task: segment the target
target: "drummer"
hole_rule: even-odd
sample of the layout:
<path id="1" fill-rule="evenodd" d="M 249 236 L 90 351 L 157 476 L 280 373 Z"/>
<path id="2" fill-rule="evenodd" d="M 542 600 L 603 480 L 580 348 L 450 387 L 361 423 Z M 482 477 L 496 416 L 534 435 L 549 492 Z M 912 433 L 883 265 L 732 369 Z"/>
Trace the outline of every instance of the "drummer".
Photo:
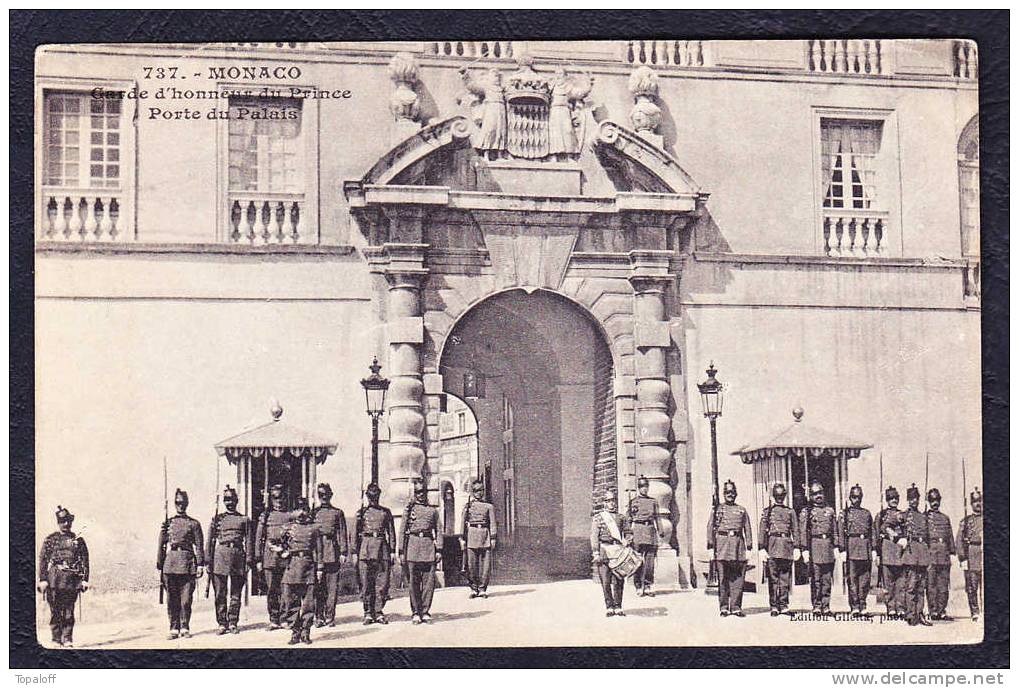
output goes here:
<path id="1" fill-rule="evenodd" d="M 610 561 L 622 551 L 622 547 L 629 545 L 631 535 L 627 519 L 617 512 L 615 491 L 606 490 L 602 499 L 602 509 L 593 516 L 590 539 L 592 552 L 592 562 L 596 568 L 602 589 L 606 608 L 606 617 L 625 616 L 622 610 L 623 585 L 624 579 L 616 576 L 609 567 Z"/>

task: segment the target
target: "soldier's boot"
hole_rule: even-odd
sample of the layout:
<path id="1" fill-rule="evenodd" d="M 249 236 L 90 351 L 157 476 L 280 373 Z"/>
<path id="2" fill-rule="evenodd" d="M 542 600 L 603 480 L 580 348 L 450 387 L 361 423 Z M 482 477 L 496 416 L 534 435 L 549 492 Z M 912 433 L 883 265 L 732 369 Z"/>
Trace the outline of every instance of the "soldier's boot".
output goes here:
<path id="1" fill-rule="evenodd" d="M 363 625 L 370 625 L 375 622 L 374 621 L 373 617 L 368 613 L 367 612 L 364 616 Z"/>
<path id="2" fill-rule="evenodd" d="M 383 612 L 379 612 L 374 619 L 375 623 L 384 625 L 388 624 L 388 620 Z"/>
<path id="3" fill-rule="evenodd" d="M 217 635 L 223 635 L 227 633 L 229 629 L 225 626 L 219 626 L 216 632 Z"/>
<path id="4" fill-rule="evenodd" d="M 189 638 L 192 636 L 188 627 L 182 627 L 181 631 L 180 632 L 180 637 L 183 638 Z"/>
<path id="5" fill-rule="evenodd" d="M 309 645 L 313 643 L 310 637 L 310 628 L 304 628 L 301 634 L 301 641 L 305 644 Z"/>
<path id="6" fill-rule="evenodd" d="M 229 631 L 233 634 L 239 634 L 239 629 L 237 625 L 238 624 L 233 624 L 229 627 Z"/>
<path id="7" fill-rule="evenodd" d="M 301 632 L 297 629 L 293 629 L 291 637 L 288 643 L 290 645 L 295 645 L 301 642 Z"/>

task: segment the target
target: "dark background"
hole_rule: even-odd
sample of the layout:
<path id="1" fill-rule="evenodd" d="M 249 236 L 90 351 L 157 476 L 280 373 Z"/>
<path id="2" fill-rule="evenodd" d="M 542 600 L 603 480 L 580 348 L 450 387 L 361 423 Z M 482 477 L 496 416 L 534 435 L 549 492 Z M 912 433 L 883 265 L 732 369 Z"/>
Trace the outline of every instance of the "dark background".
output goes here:
<path id="1" fill-rule="evenodd" d="M 1009 666 L 1008 373 L 1009 11 L 504 11 L 28 11 L 10 10 L 10 354 L 10 664 L 12 668 L 225 667 L 697 667 L 968 668 Z M 985 508 L 985 640 L 981 645 L 861 647 L 703 648 L 358 649 L 187 651 L 46 650 L 37 644 L 35 620 L 34 483 L 34 330 L 33 69 L 35 48 L 41 44 L 78 43 L 387 40 L 447 40 L 481 37 L 509 39 L 760 38 L 971 38 L 979 44 L 980 91 L 983 421 Z M 669 623 L 677 634 L 692 620 L 675 619 Z"/>

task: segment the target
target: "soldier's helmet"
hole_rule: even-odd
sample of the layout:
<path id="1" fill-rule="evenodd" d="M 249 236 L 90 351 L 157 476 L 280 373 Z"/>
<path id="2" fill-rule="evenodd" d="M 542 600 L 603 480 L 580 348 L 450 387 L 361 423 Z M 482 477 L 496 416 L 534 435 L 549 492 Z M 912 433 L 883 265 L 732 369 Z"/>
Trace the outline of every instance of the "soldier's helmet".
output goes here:
<path id="1" fill-rule="evenodd" d="M 603 492 L 602 504 L 614 504 L 616 499 L 616 493 L 612 490 L 608 489 Z"/>
<path id="2" fill-rule="evenodd" d="M 279 484 L 273 484 L 269 489 L 269 495 L 271 498 L 278 499 L 282 498 L 284 495 L 283 485 Z"/>
<path id="3" fill-rule="evenodd" d="M 942 498 L 940 492 L 937 488 L 931 488 L 927 494 L 927 502 L 933 502 L 935 501 L 940 502 Z"/>
<path id="4" fill-rule="evenodd" d="M 734 497 L 737 493 L 736 485 L 732 480 L 728 480 L 724 483 L 723 490 L 723 494 L 727 495 L 731 493 Z"/>
<path id="5" fill-rule="evenodd" d="M 294 511 L 306 514 L 308 514 L 310 511 L 308 500 L 304 498 L 299 498 L 295 500 L 294 507 Z"/>
<path id="6" fill-rule="evenodd" d="M 378 484 L 374 483 L 370 483 L 366 488 L 366 492 L 369 496 L 373 496 L 377 497 L 381 495 L 381 489 Z"/>
<path id="7" fill-rule="evenodd" d="M 237 491 L 228 484 L 224 488 L 223 496 L 224 504 L 231 501 L 235 503 L 238 501 L 238 495 Z"/>
<path id="8" fill-rule="evenodd" d="M 896 488 L 890 485 L 885 491 L 885 496 L 886 500 L 899 499 L 899 494 Z"/>
<path id="9" fill-rule="evenodd" d="M 907 500 L 919 500 L 920 496 L 920 492 L 914 482 L 907 490 Z"/>
<path id="10" fill-rule="evenodd" d="M 648 486 L 649 482 L 648 478 L 642 475 L 637 479 L 637 484 L 638 488 L 641 487 Z"/>
<path id="11" fill-rule="evenodd" d="M 175 492 L 174 501 L 176 503 L 180 502 L 187 506 L 189 503 L 189 498 L 187 492 L 179 488 L 177 488 Z"/>
<path id="12" fill-rule="evenodd" d="M 971 503 L 982 502 L 982 494 L 979 487 L 975 487 L 970 496 Z"/>
<path id="13" fill-rule="evenodd" d="M 317 490 L 320 495 L 324 495 L 329 497 L 333 497 L 333 491 L 329 483 L 319 483 L 317 486 Z"/>
<path id="14" fill-rule="evenodd" d="M 812 496 L 825 493 L 822 484 L 816 481 L 812 481 L 809 487 L 809 491 Z"/>
<path id="15" fill-rule="evenodd" d="M 863 492 L 862 487 L 858 484 L 856 484 L 850 489 L 849 496 L 852 499 L 863 499 Z"/>
<path id="16" fill-rule="evenodd" d="M 73 522 L 74 516 L 70 511 L 60 505 L 58 505 L 55 515 L 58 523 Z"/>
<path id="17" fill-rule="evenodd" d="M 413 490 L 416 495 L 427 493 L 427 487 L 424 481 L 419 479 L 413 481 Z"/>
<path id="18" fill-rule="evenodd" d="M 776 483 L 772 489 L 772 494 L 774 498 L 779 499 L 784 499 L 787 493 L 786 486 L 782 483 Z"/>

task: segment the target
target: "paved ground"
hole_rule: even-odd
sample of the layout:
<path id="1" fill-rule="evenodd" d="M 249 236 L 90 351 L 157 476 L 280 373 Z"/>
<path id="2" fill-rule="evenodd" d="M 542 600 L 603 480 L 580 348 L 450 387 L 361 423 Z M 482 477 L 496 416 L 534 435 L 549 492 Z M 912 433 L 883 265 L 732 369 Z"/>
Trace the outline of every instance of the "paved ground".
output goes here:
<path id="1" fill-rule="evenodd" d="M 599 586 L 588 580 L 497 586 L 492 588 L 488 600 L 469 600 L 465 588 L 437 589 L 433 606 L 433 624 L 421 626 L 410 625 L 408 601 L 404 595 L 390 601 L 386 610 L 391 622 L 388 626 L 363 626 L 360 603 L 355 600 L 344 601 L 337 609 L 337 627 L 313 630 L 314 647 L 570 646 L 824 645 L 940 643 L 976 643 L 982 639 L 983 624 L 969 620 L 963 590 L 953 589 L 950 610 L 959 620 L 937 623 L 932 628 L 914 627 L 876 617 L 869 621 L 796 620 L 769 617 L 765 594 L 747 594 L 743 605 L 748 618 L 719 618 L 716 598 L 706 596 L 702 590 L 662 590 L 653 598 L 638 598 L 628 585 L 624 600 L 625 618 L 605 618 Z M 242 609 L 239 635 L 216 636 L 212 603 L 196 594 L 191 640 L 166 641 L 167 625 L 164 608 L 158 606 L 154 594 L 128 593 L 93 595 L 85 600 L 85 620 L 75 631 L 76 647 L 100 649 L 154 649 L 287 647 L 289 631 L 266 632 L 264 598 L 252 598 L 251 605 Z M 798 586 L 793 597 L 793 609 L 809 610 L 809 592 L 805 586 Z M 45 645 L 49 641 L 48 614 L 40 603 L 38 636 Z M 844 602 L 836 595 L 834 611 L 844 610 Z"/>

